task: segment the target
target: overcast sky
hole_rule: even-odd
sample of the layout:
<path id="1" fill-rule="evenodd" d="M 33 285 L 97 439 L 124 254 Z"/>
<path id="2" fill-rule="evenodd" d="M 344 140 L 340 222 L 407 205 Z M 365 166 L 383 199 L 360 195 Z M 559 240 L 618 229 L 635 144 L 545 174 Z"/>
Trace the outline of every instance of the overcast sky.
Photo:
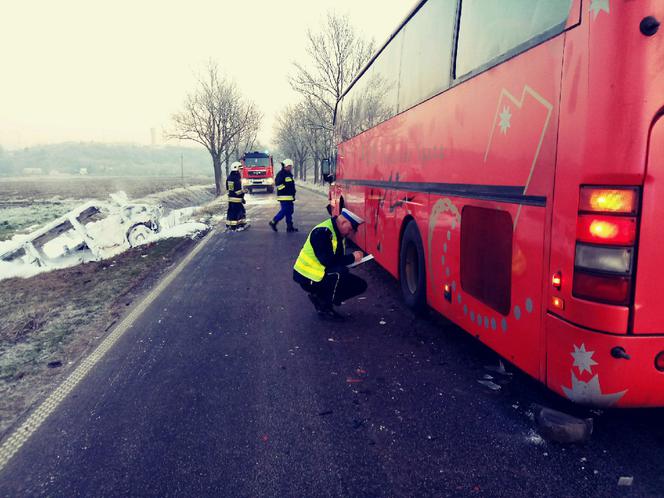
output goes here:
<path id="1" fill-rule="evenodd" d="M 256 102 L 265 116 L 259 139 L 270 144 L 275 114 L 297 98 L 288 85 L 287 75 L 293 71 L 292 61 L 305 61 L 306 29 L 319 29 L 327 11 L 348 14 L 353 24 L 367 37 L 382 43 L 414 5 L 415 0 L 191 0 L 178 2 L 166 0 L 116 0 L 103 2 L 94 0 L 26 0 L 5 2 L 0 11 L 3 22 L 0 27 L 0 146 L 11 148 L 66 141 L 131 142 L 150 145 L 152 127 L 159 131 L 169 125 L 170 116 L 180 108 L 187 92 L 194 87 L 194 75 L 211 57 L 237 82 L 244 94 Z"/>

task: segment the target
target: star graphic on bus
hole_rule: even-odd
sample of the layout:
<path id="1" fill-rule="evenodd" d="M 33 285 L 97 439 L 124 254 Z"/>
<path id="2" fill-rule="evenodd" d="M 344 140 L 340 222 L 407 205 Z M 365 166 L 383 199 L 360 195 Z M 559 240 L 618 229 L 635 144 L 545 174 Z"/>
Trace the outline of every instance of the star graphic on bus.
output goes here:
<path id="1" fill-rule="evenodd" d="M 591 5 L 590 3 L 589 11 L 593 12 L 593 20 L 596 19 L 599 12 L 604 11 L 609 15 L 609 0 L 591 0 Z"/>
<path id="2" fill-rule="evenodd" d="M 579 370 L 580 374 L 587 370 L 592 375 L 592 366 L 599 364 L 592 359 L 593 351 L 586 351 L 584 342 L 580 348 L 574 345 L 574 352 L 570 353 L 574 359 L 573 367 L 576 366 Z"/>
<path id="3" fill-rule="evenodd" d="M 571 388 L 561 386 L 562 390 L 569 399 L 578 403 L 607 407 L 612 405 L 623 397 L 627 390 L 611 393 L 606 393 L 602 392 L 599 380 L 599 375 L 595 375 L 589 382 L 578 380 L 572 371 L 571 378 Z"/>
<path id="4" fill-rule="evenodd" d="M 500 115 L 500 121 L 499 125 L 501 129 L 501 133 L 505 134 L 507 133 L 507 129 L 511 126 L 510 122 L 512 115 L 510 111 L 509 107 L 505 106 L 502 111 Z"/>

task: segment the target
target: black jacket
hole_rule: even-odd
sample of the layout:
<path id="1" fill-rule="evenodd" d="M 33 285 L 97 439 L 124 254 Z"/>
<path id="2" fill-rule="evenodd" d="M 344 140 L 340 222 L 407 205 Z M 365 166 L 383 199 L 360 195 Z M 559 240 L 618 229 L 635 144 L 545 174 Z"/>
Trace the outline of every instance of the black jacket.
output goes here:
<path id="1" fill-rule="evenodd" d="M 345 254 L 343 239 L 336 226 L 336 215 L 332 219 L 332 224 L 337 237 L 337 247 L 335 252 L 332 248 L 332 232 L 326 227 L 315 228 L 310 235 L 310 241 L 317 259 L 325 268 L 325 273 L 337 272 L 344 273 L 348 271 L 347 266 L 355 262 L 354 254 Z M 299 282 L 303 280 L 308 281 L 308 279 L 294 270 L 294 279 Z"/>
<path id="2" fill-rule="evenodd" d="M 282 168 L 277 174 L 275 179 L 275 183 L 277 191 L 277 197 L 292 197 L 292 199 L 285 199 L 288 200 L 294 200 L 296 192 L 295 182 L 292 173 Z"/>
<path id="3" fill-rule="evenodd" d="M 229 199 L 233 198 L 240 199 L 244 199 L 244 193 L 242 189 L 241 180 L 241 176 L 239 172 L 233 170 L 228 176 L 226 182 L 226 187 L 228 194 Z"/>

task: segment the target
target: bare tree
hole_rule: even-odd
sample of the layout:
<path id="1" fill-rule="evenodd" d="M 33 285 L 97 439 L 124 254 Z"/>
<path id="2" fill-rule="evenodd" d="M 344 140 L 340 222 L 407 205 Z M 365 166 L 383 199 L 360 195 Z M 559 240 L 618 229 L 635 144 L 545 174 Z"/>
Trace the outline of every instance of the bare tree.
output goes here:
<path id="1" fill-rule="evenodd" d="M 281 112 L 277 118 L 274 129 L 275 137 L 274 141 L 283 153 L 294 159 L 295 167 L 294 176 L 306 181 L 306 161 L 309 155 L 308 131 L 304 123 L 304 113 L 305 105 L 301 103 L 295 106 L 288 106 Z"/>
<path id="2" fill-rule="evenodd" d="M 212 158 L 217 196 L 221 195 L 221 173 L 222 155 L 236 137 L 247 132 L 255 121 L 261 118 L 253 103 L 245 101 L 235 83 L 220 73 L 218 66 L 215 62 L 210 61 L 204 73 L 198 79 L 197 89 L 187 95 L 183 110 L 173 115 L 173 131 L 168 133 L 166 137 L 197 142 L 207 149 Z"/>
<path id="3" fill-rule="evenodd" d="M 310 60 L 308 64 L 295 63 L 296 73 L 290 79 L 291 87 L 303 96 L 306 109 L 304 113 L 306 126 L 309 131 L 309 145 L 314 165 L 315 181 L 318 181 L 319 160 L 326 156 L 332 143 L 333 120 L 337 105 L 343 93 L 374 53 L 374 41 L 367 41 L 360 36 L 350 23 L 348 16 L 341 16 L 328 12 L 324 27 L 318 32 L 307 31 L 307 51 Z"/>
<path id="4" fill-rule="evenodd" d="M 248 103 L 246 111 L 239 125 L 239 131 L 231 141 L 227 145 L 224 149 L 224 153 L 226 173 L 228 176 L 228 171 L 231 162 L 231 158 L 237 159 L 245 152 L 252 149 L 257 140 L 257 136 L 263 116 L 253 103 Z"/>

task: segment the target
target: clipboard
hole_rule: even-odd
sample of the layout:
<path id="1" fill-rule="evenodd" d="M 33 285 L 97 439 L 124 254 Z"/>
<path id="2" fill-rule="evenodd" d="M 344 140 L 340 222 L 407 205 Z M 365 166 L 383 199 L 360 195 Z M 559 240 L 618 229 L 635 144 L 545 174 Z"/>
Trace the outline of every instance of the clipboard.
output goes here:
<path id="1" fill-rule="evenodd" d="M 347 268 L 353 268 L 357 266 L 373 259 L 374 259 L 374 255 L 370 254 L 361 259 L 359 262 L 355 262 L 349 265 L 347 265 Z"/>

